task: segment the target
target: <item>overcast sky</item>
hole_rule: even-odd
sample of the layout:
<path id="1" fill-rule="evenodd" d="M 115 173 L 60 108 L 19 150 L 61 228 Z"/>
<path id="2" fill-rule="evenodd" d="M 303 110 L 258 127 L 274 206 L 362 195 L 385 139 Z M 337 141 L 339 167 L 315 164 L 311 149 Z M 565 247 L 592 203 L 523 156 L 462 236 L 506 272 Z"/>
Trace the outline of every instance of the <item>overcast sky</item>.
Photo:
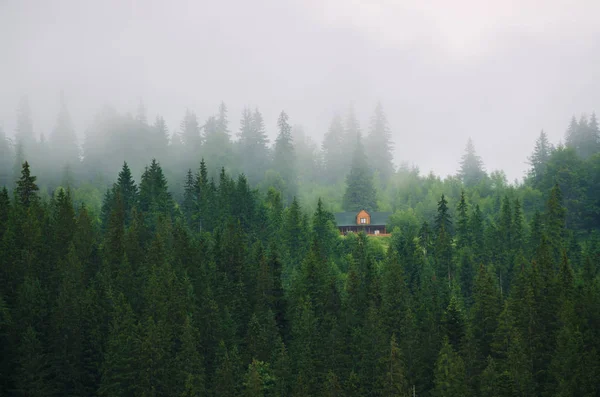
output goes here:
<path id="1" fill-rule="evenodd" d="M 141 97 L 152 120 L 159 113 L 164 116 L 171 130 L 176 129 L 187 107 L 202 119 L 215 112 L 221 99 L 229 106 L 232 129 L 236 132 L 243 106 L 258 106 L 265 117 L 270 136 L 274 136 L 277 114 L 284 108 L 293 123 L 301 124 L 319 143 L 334 113 L 354 102 L 364 131 L 377 100 L 381 101 L 388 115 L 393 134 L 396 162 L 407 161 L 442 175 L 454 174 L 469 135 L 489 170 L 504 169 L 510 180 L 523 176 L 527 158 L 542 127 L 555 143 L 561 140 L 571 115 L 600 110 L 600 2 L 593 0 L 408 0 L 251 0 L 186 1 L 130 0 L 0 0 L 0 124 L 10 136 L 14 132 L 16 108 L 20 97 L 28 95 L 33 108 L 35 132 L 47 134 L 52 129 L 58 109 L 59 90 L 63 89 L 78 132 L 81 136 L 100 106 L 108 102 L 123 111 L 134 112 Z"/>

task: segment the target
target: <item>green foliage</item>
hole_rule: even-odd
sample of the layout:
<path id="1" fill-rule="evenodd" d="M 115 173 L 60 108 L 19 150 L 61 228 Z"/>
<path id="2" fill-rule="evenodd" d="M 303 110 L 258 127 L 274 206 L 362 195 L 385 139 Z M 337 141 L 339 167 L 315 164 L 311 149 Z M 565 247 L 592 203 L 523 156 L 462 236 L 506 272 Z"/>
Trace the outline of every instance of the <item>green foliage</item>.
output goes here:
<path id="1" fill-rule="evenodd" d="M 352 164 L 349 172 L 346 178 L 346 191 L 343 200 L 343 206 L 345 211 L 359 211 L 363 209 L 370 211 L 377 211 L 376 191 L 373 182 L 373 175 L 368 165 L 366 156 L 360 139 L 360 135 L 358 135 L 352 159 Z"/>
<path id="2" fill-rule="evenodd" d="M 582 159 L 574 149 L 558 148 L 549 152 L 544 168 L 522 184 L 509 185 L 500 171 L 469 186 L 455 177 L 441 178 L 404 166 L 386 179 L 366 168 L 370 186 L 378 186 L 377 206 L 393 213 L 388 226 L 393 236 L 339 235 L 332 212 L 342 210 L 342 182 L 326 171 L 310 180 L 307 174 L 336 165 L 304 153 L 315 168 L 298 179 L 298 198 L 283 200 L 289 181 L 265 178 L 268 161 L 240 176 L 221 165 L 203 162 L 194 172 L 196 157 L 160 164 L 154 160 L 143 173 L 138 189 L 133 177 L 142 173 L 140 157 L 123 164 L 119 158 L 103 163 L 118 179 L 113 185 L 98 176 L 82 182 L 77 171 L 63 190 L 42 172 L 40 190 L 29 168 L 19 163 L 18 186 L 12 191 L 0 189 L 0 395 L 171 395 L 175 396 L 228 395 L 276 396 L 455 395 L 525 396 L 538 395 L 596 395 L 599 372 L 600 303 L 597 181 L 600 177 L 597 155 Z M 142 108 L 137 116 L 113 131 L 154 136 L 154 150 L 177 151 L 177 142 L 160 150 L 166 127 L 153 132 Z M 218 134 L 228 134 L 226 109 L 223 105 L 204 127 L 200 151 Z M 247 112 L 243 145 L 259 140 L 265 126 L 259 112 Z M 352 112 L 341 132 L 341 145 L 353 146 L 360 131 Z M 190 115 L 187 139 L 195 139 L 196 128 Z M 238 141 L 233 151 L 252 153 Z M 280 128 L 286 135 L 290 128 L 283 116 Z M 102 149 L 84 159 L 90 166 Z M 347 164 L 349 150 L 342 150 Z"/>

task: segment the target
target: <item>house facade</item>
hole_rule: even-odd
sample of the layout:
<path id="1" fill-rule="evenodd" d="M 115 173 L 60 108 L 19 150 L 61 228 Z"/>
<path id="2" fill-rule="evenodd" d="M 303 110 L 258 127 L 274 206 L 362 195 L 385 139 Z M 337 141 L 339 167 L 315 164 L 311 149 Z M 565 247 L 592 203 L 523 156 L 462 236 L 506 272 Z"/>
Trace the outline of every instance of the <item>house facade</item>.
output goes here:
<path id="1" fill-rule="evenodd" d="M 369 212 L 363 209 L 357 212 L 343 212 L 334 214 L 337 227 L 341 234 L 364 232 L 369 235 L 387 235 L 387 223 L 392 212 Z"/>

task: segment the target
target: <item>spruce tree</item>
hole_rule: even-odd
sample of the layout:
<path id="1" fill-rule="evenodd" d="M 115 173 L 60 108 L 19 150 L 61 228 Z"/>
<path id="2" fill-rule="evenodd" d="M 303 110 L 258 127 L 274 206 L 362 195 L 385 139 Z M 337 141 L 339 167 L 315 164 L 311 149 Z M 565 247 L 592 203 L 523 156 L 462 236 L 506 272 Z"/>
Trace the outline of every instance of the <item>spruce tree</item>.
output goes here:
<path id="1" fill-rule="evenodd" d="M 54 130 L 50 138 L 50 142 L 52 153 L 52 158 L 56 165 L 69 165 L 77 168 L 79 161 L 79 148 L 77 143 L 77 139 L 71 120 L 64 96 L 61 92 L 60 105 L 60 109 Z"/>
<path id="2" fill-rule="evenodd" d="M 12 146 L 10 140 L 6 136 L 4 131 L 0 126 L 0 186 L 7 187 L 12 185 L 12 176 L 11 169 L 13 162 L 13 157 L 14 155 Z"/>
<path id="3" fill-rule="evenodd" d="M 539 186 L 543 179 L 547 171 L 548 164 L 553 148 L 549 141 L 546 133 L 542 130 L 536 141 L 533 153 L 531 155 L 528 159 L 531 167 L 528 173 L 528 175 L 534 186 Z"/>
<path id="4" fill-rule="evenodd" d="M 466 147 L 465 152 L 461 159 L 458 175 L 466 186 L 473 186 L 479 183 L 486 175 L 483 167 L 483 163 L 480 157 L 476 153 L 472 140 L 469 137 Z"/>
<path id="5" fill-rule="evenodd" d="M 348 154 L 344 149 L 345 149 L 344 129 L 341 116 L 339 114 L 334 116 L 327 132 L 325 133 L 322 144 L 322 148 L 325 176 L 325 180 L 331 183 L 334 183 L 343 178 L 346 173 L 346 158 Z"/>
<path id="6" fill-rule="evenodd" d="M 283 110 L 278 117 L 278 134 L 275 143 L 273 164 L 273 168 L 279 173 L 285 182 L 286 190 L 286 195 L 288 201 L 296 195 L 297 191 L 297 183 L 296 160 L 294 145 L 291 133 L 291 127 L 288 121 L 289 117 Z"/>
<path id="7" fill-rule="evenodd" d="M 372 169 L 379 174 L 384 183 L 387 183 L 394 171 L 392 148 L 391 134 L 386 115 L 383 109 L 381 102 L 378 102 L 371 120 L 371 124 L 366 146 L 366 152 Z"/>
<path id="8" fill-rule="evenodd" d="M 465 193 L 462 189 L 459 203 L 457 207 L 457 216 L 458 218 L 456 234 L 457 234 L 457 249 L 470 246 L 471 241 L 469 221 L 468 209 L 465 197 Z"/>
<path id="9" fill-rule="evenodd" d="M 19 202 L 23 207 L 27 208 L 39 201 L 39 197 L 37 194 L 39 187 L 35 184 L 37 177 L 31 175 L 29 163 L 25 161 L 22 166 L 21 177 L 17 182 L 17 186 L 15 191 Z"/>
<path id="10" fill-rule="evenodd" d="M 352 159 L 352 165 L 346 179 L 346 190 L 343 199 L 343 206 L 345 211 L 357 212 L 363 209 L 370 211 L 375 211 L 378 209 L 376 193 L 373 181 L 373 176 L 369 168 L 363 146 L 361 142 L 360 135 L 358 135 L 354 152 Z"/>
<path id="11" fill-rule="evenodd" d="M 434 373 L 434 382 L 435 386 L 431 394 L 437 397 L 460 397 L 468 395 L 465 370 L 465 366 L 463 360 L 452 348 L 447 338 L 444 338 L 443 344 L 438 356 Z"/>

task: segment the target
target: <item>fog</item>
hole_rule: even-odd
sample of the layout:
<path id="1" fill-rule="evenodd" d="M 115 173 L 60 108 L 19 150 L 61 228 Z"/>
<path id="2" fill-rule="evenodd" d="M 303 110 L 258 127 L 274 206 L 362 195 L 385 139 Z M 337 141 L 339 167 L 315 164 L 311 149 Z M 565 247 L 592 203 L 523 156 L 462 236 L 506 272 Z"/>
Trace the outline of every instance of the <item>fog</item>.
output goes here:
<path id="1" fill-rule="evenodd" d="M 354 105 L 364 130 L 378 100 L 382 102 L 392 129 L 396 165 L 404 161 L 418 165 L 424 173 L 431 170 L 440 175 L 455 174 L 468 137 L 472 138 L 488 170 L 503 169 L 510 180 L 524 176 L 527 158 L 542 128 L 555 143 L 562 139 L 571 116 L 600 110 L 600 26 L 596 21 L 600 6 L 596 1 L 538 0 L 480 2 L 473 0 L 385 1 L 333 0 L 249 1 L 87 1 L 65 0 L 61 1 L 1 0 L 0 5 L 0 123 L 8 135 L 14 134 L 18 100 L 27 94 L 31 104 L 35 132 L 47 134 L 53 129 L 59 109 L 59 91 L 64 92 L 79 140 L 102 105 L 109 103 L 121 111 L 134 112 L 142 99 L 152 121 L 157 114 L 164 116 L 170 131 L 177 129 L 187 107 L 197 113 L 200 121 L 215 113 L 221 100 L 228 104 L 231 132 L 237 132 L 243 106 L 260 107 L 271 140 L 275 137 L 277 116 L 284 108 L 293 124 L 302 124 L 306 133 L 320 142 L 334 114 Z"/>

